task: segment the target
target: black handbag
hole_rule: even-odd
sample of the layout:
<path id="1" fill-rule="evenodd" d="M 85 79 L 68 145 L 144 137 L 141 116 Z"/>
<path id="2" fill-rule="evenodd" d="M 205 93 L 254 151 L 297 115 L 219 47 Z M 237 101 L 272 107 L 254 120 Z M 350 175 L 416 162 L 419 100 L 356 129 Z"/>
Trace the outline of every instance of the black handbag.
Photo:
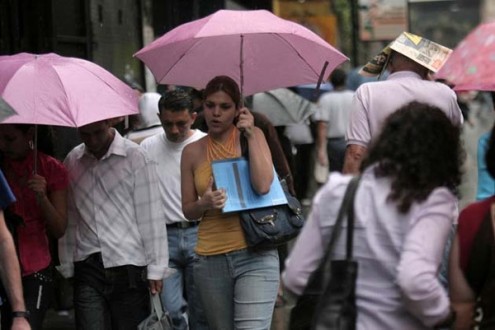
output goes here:
<path id="1" fill-rule="evenodd" d="M 355 302 L 355 286 L 358 270 L 358 264 L 352 258 L 353 242 L 354 214 L 353 201 L 360 177 L 354 177 L 348 186 L 324 257 L 319 266 L 311 275 L 303 293 L 298 299 L 290 315 L 289 330 L 304 330 L 308 329 L 323 330 L 350 330 L 355 329 L 357 314 Z M 344 216 L 347 216 L 346 260 L 331 260 L 335 243 L 341 232 Z"/>
<path id="2" fill-rule="evenodd" d="M 287 204 L 256 209 L 252 209 L 240 212 L 241 220 L 241 224 L 248 246 L 254 248 L 271 248 L 285 243 L 298 235 L 302 228 L 305 221 L 300 202 L 293 196 L 289 192 L 285 181 L 281 179 L 281 184 L 288 202 Z"/>
<path id="3" fill-rule="evenodd" d="M 287 200 L 288 204 L 279 205 L 255 209 L 246 210 L 240 212 L 241 224 L 248 246 L 252 248 L 273 248 L 288 242 L 299 234 L 304 224 L 305 220 L 301 204 L 297 198 L 290 193 L 287 184 L 283 178 L 280 182 Z M 242 134 L 240 142 L 241 142 L 242 155 L 249 161 L 248 143 Z"/>

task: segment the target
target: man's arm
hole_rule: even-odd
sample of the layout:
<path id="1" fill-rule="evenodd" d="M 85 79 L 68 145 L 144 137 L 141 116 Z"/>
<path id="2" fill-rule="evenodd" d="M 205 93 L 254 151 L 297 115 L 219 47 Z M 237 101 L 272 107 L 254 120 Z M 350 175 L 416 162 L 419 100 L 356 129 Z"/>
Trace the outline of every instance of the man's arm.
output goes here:
<path id="1" fill-rule="evenodd" d="M 0 276 L 13 311 L 26 311 L 23 296 L 20 268 L 12 237 L 6 226 L 4 217 L 3 210 L 0 210 Z M 14 318 L 14 323 L 12 329 L 31 329 L 26 319 L 21 317 Z"/>
<path id="2" fill-rule="evenodd" d="M 317 124 L 317 140 L 316 144 L 317 150 L 317 159 L 319 163 L 323 166 L 328 164 L 327 145 L 327 139 L 328 123 L 325 121 L 318 121 Z"/>
<path id="3" fill-rule="evenodd" d="M 363 146 L 354 144 L 349 144 L 346 150 L 343 171 L 344 174 L 358 174 L 360 167 L 362 161 L 367 152 L 367 148 Z"/>

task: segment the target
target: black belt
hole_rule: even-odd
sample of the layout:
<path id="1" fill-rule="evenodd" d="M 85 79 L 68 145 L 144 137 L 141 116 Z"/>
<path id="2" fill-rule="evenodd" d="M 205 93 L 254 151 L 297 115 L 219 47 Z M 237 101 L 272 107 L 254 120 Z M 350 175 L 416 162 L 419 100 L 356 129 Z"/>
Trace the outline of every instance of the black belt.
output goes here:
<path id="1" fill-rule="evenodd" d="M 199 221 L 190 221 L 192 222 L 186 221 L 182 221 L 180 222 L 176 222 L 169 224 L 167 224 L 167 227 L 185 229 L 197 226 L 199 223 Z"/>

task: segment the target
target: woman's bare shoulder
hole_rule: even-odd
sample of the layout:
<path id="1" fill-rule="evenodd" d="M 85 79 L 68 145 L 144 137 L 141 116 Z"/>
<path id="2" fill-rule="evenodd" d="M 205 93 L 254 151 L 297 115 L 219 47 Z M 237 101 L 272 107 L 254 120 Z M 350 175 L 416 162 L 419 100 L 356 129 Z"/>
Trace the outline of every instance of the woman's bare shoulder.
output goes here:
<path id="1" fill-rule="evenodd" d="M 193 163 L 197 163 L 198 160 L 202 160 L 206 158 L 207 140 L 207 136 L 204 136 L 204 137 L 185 146 L 182 156 L 183 159 L 187 159 Z"/>

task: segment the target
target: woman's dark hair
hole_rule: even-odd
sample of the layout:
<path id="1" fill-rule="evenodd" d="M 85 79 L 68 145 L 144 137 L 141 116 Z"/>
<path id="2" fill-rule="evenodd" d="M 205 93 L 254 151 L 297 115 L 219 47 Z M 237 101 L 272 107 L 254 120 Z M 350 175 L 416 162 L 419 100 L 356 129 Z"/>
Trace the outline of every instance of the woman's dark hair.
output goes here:
<path id="1" fill-rule="evenodd" d="M 37 125 L 37 150 L 38 150 L 48 155 L 53 156 L 54 152 L 53 140 L 54 136 L 53 130 L 51 126 L 41 125 Z M 27 124 L 13 124 L 14 127 L 19 130 L 25 134 L 29 131 L 28 130 L 35 127 L 35 125 Z"/>
<path id="2" fill-rule="evenodd" d="M 227 76 L 217 76 L 210 81 L 205 88 L 203 95 L 205 99 L 210 95 L 217 92 L 222 91 L 229 95 L 235 103 L 236 108 L 240 108 L 241 95 L 238 84 L 231 78 Z"/>
<path id="3" fill-rule="evenodd" d="M 494 124 L 491 131 L 485 156 L 485 163 L 486 161 L 487 170 L 491 177 L 495 179 L 495 124 Z"/>
<path id="4" fill-rule="evenodd" d="M 404 213 L 408 211 L 412 203 L 424 201 L 435 188 L 443 186 L 458 196 L 458 186 L 461 181 L 462 173 L 461 169 L 464 157 L 464 152 L 460 136 L 461 127 L 452 123 L 442 111 L 436 107 L 418 102 L 411 102 L 390 115 L 385 122 L 382 132 L 369 149 L 369 153 L 361 165 L 361 170 L 376 164 L 374 170 L 376 177 L 388 177 L 392 178 L 391 192 L 388 199 L 397 203 L 399 211 Z"/>

